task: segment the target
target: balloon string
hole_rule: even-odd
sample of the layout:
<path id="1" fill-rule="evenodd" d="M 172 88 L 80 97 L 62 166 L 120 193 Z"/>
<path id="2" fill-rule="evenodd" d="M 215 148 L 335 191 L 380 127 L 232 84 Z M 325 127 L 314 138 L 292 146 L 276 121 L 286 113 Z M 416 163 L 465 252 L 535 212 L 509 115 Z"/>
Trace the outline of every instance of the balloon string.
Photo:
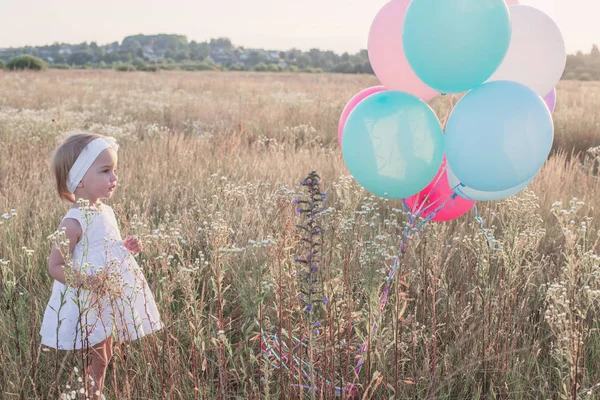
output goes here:
<path id="1" fill-rule="evenodd" d="M 438 173 L 434 179 L 435 179 L 434 185 L 422 199 L 420 198 L 420 194 L 417 194 L 417 201 L 413 205 L 412 214 L 418 214 L 422 212 L 424 206 L 428 201 L 431 194 L 438 188 L 442 181 L 443 172 L 446 168 L 446 164 L 442 168 L 442 173 Z"/>
<path id="2" fill-rule="evenodd" d="M 418 224 L 416 219 L 421 216 L 422 212 L 416 214 L 410 215 L 410 209 L 404 200 L 403 203 L 406 211 L 409 212 L 409 222 L 405 228 L 396 258 L 394 264 L 389 273 L 380 299 L 380 303 L 379 312 L 375 318 L 375 321 L 361 348 L 357 357 L 358 359 L 355 369 L 355 377 L 358 377 L 364 363 L 364 355 L 367 351 L 372 338 L 375 334 L 379 325 L 380 319 L 386 306 L 391 286 L 399 267 L 399 261 L 401 257 L 406 251 L 408 242 L 412 240 L 409 233 L 413 232 L 418 235 L 425 224 L 435 217 L 438 211 L 444 208 L 447 202 L 455 199 L 457 194 L 452 194 L 447 198 L 436 208 L 432 212 L 424 216 Z M 431 205 L 424 210 L 433 206 Z"/>
<path id="3" fill-rule="evenodd" d="M 485 237 L 488 239 L 489 245 L 492 251 L 498 251 L 502 249 L 494 245 L 495 237 L 490 233 L 490 229 L 486 228 L 483 220 L 479 214 L 477 205 L 475 205 L 474 208 L 475 217 L 475 221 L 479 224 Z M 466 186 L 462 183 L 459 183 L 451 190 L 456 191 L 460 187 Z"/>
<path id="4" fill-rule="evenodd" d="M 490 233 L 490 229 L 486 228 L 485 229 L 485 224 L 483 220 L 479 215 L 477 206 L 474 207 L 475 215 L 475 219 L 479 224 L 485 237 L 488 239 L 489 244 L 492 251 L 498 251 L 502 249 L 494 245 L 495 239 L 495 237 Z"/>
<path id="5" fill-rule="evenodd" d="M 270 362 L 271 366 L 278 370 L 282 367 L 288 371 L 295 366 L 305 379 L 310 380 L 312 375 L 307 371 L 311 370 L 313 376 L 335 390 L 337 395 L 341 394 L 341 388 L 334 385 L 315 370 L 311 368 L 310 364 L 304 360 L 301 362 L 293 353 L 300 345 L 304 345 L 300 339 L 292 335 L 292 340 L 298 343 L 290 350 L 283 341 L 280 342 L 277 335 L 272 335 L 271 340 L 261 329 L 261 337 L 263 341 L 262 349 L 265 359 Z M 318 387 L 315 383 L 309 381 L 312 385 L 305 384 L 292 386 L 298 386 L 310 390 L 318 391 Z M 290 354 L 291 360 L 295 363 L 288 366 L 286 363 Z M 280 365 L 270 360 L 269 355 L 273 356 Z"/>

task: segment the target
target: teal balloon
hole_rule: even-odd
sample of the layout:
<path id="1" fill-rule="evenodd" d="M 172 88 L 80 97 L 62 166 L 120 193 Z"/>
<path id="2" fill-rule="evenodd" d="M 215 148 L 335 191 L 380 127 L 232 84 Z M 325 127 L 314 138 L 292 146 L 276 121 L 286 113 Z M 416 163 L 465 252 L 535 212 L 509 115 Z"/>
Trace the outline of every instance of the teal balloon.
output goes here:
<path id="1" fill-rule="evenodd" d="M 480 86 L 467 93 L 457 104 L 451 114 L 446 125 L 445 148 L 448 164 L 460 182 L 466 186 L 479 191 L 492 192 L 502 191 L 517 187 L 531 178 L 541 168 L 548 156 L 552 146 L 554 134 L 552 118 L 548 108 L 540 97 L 531 89 L 521 84 L 510 81 L 495 81 Z"/>
<path id="2" fill-rule="evenodd" d="M 412 0 L 406 12 L 403 28 L 403 45 L 407 60 L 418 77 L 427 85 L 442 93 L 460 93 L 471 89 L 485 82 L 498 68 L 507 53 L 511 37 L 510 15 L 504 0 Z"/>
<path id="3" fill-rule="evenodd" d="M 442 163 L 444 146 L 443 130 L 435 113 L 425 102 L 410 94 L 398 91 L 386 91 L 374 94 L 359 103 L 351 113 L 344 128 L 342 139 L 342 151 L 345 162 L 351 174 L 365 189 L 379 196 L 395 199 L 406 198 L 418 193 L 435 177 Z"/>
<path id="4" fill-rule="evenodd" d="M 537 175 L 537 173 L 525 182 L 513 188 L 501 191 L 489 192 L 476 190 L 460 183 L 460 181 L 453 172 L 449 166 L 447 166 L 447 177 L 449 185 L 457 195 L 468 200 L 485 201 L 501 200 L 512 196 L 518 193 L 524 189 L 534 180 Z"/>

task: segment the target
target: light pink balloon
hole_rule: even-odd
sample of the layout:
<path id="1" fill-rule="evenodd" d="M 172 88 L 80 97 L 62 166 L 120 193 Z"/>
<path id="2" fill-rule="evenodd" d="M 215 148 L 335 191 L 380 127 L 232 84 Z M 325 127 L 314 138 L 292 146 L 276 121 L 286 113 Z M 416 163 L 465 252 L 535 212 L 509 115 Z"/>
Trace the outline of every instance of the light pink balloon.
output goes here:
<path id="1" fill-rule="evenodd" d="M 465 199 L 461 197 L 457 196 L 453 199 L 451 197 L 454 193 L 448 181 L 446 169 L 446 161 L 445 158 L 440 169 L 435 177 L 428 186 L 423 189 L 420 193 L 405 199 L 408 206 L 413 213 L 422 210 L 421 217 L 426 218 L 441 206 L 441 207 L 430 220 L 439 222 L 450 221 L 458 218 L 465 214 L 475 205 L 475 201 Z"/>
<path id="2" fill-rule="evenodd" d="M 547 105 L 551 113 L 553 113 L 555 109 L 557 98 L 556 88 L 555 88 L 545 96 L 544 95 L 543 99 Z"/>
<path id="3" fill-rule="evenodd" d="M 410 66 L 406 58 L 402 40 L 403 22 L 410 0 L 390 0 L 379 12 L 371 25 L 368 42 L 368 52 L 371 65 L 380 82 L 390 90 L 396 90 L 409 93 L 426 101 L 430 100 L 439 94 L 420 80 Z"/>
<path id="4" fill-rule="evenodd" d="M 520 0 L 506 0 L 506 2 L 508 6 L 513 5 L 520 4 L 519 1 Z"/>
<path id="5" fill-rule="evenodd" d="M 341 148 L 342 144 L 342 140 L 343 130 L 345 126 L 347 120 L 352 110 L 363 100 L 373 94 L 383 91 L 388 90 L 383 86 L 375 86 L 363 90 L 355 95 L 347 104 L 343 110 L 339 121 L 338 128 L 338 140 Z"/>

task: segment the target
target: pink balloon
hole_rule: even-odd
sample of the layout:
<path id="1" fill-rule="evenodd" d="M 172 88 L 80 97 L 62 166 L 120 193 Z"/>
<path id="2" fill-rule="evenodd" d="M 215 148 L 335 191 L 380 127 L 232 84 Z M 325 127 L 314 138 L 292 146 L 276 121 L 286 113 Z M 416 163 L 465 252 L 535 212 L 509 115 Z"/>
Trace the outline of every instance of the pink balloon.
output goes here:
<path id="1" fill-rule="evenodd" d="M 519 0 L 506 0 L 506 2 L 508 6 L 513 5 L 521 4 L 519 2 Z"/>
<path id="2" fill-rule="evenodd" d="M 363 100 L 373 94 L 383 91 L 388 90 L 383 86 L 375 86 L 363 90 L 354 96 L 347 104 L 343 110 L 339 121 L 338 128 L 338 140 L 341 148 L 342 144 L 342 140 L 343 130 L 347 120 L 352 110 Z"/>
<path id="3" fill-rule="evenodd" d="M 403 46 L 402 38 L 403 24 L 406 11 L 411 0 L 390 0 L 379 12 L 371 25 L 368 42 L 368 52 L 371 65 L 380 82 L 390 90 L 396 90 L 409 93 L 426 101 L 430 100 L 438 95 L 436 91 L 428 86 L 419 79 L 410 66 L 406 58 Z"/>
<path id="4" fill-rule="evenodd" d="M 475 205 L 475 201 L 465 199 L 461 197 L 457 196 L 453 199 L 449 199 L 454 193 L 448 182 L 446 168 L 446 160 L 444 159 L 441 167 L 434 179 L 419 193 L 409 198 L 405 199 L 407 204 L 413 213 L 420 210 L 424 210 L 420 216 L 424 218 L 428 216 L 437 209 L 442 206 L 430 220 L 440 222 L 453 220 L 458 218 L 465 214 Z"/>
<path id="5" fill-rule="evenodd" d="M 551 92 L 546 95 L 543 99 L 547 105 L 551 113 L 553 113 L 555 109 L 556 103 L 556 88 L 554 88 Z"/>

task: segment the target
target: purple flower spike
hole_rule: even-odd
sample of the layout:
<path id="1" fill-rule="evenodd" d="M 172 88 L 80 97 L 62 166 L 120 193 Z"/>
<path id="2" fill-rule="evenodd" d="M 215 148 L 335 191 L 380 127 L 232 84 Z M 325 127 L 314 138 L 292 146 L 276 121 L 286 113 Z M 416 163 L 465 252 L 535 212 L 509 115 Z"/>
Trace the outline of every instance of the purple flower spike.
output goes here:
<path id="1" fill-rule="evenodd" d="M 317 321 L 317 322 L 314 323 L 314 326 L 318 328 L 321 327 L 321 323 Z"/>
<path id="2" fill-rule="evenodd" d="M 310 304 L 306 306 L 304 310 L 305 312 L 309 312 L 312 311 L 312 307 L 313 308 L 312 304 Z"/>
<path id="3" fill-rule="evenodd" d="M 323 304 L 328 304 L 329 300 L 325 297 L 323 297 L 322 300 Z"/>

